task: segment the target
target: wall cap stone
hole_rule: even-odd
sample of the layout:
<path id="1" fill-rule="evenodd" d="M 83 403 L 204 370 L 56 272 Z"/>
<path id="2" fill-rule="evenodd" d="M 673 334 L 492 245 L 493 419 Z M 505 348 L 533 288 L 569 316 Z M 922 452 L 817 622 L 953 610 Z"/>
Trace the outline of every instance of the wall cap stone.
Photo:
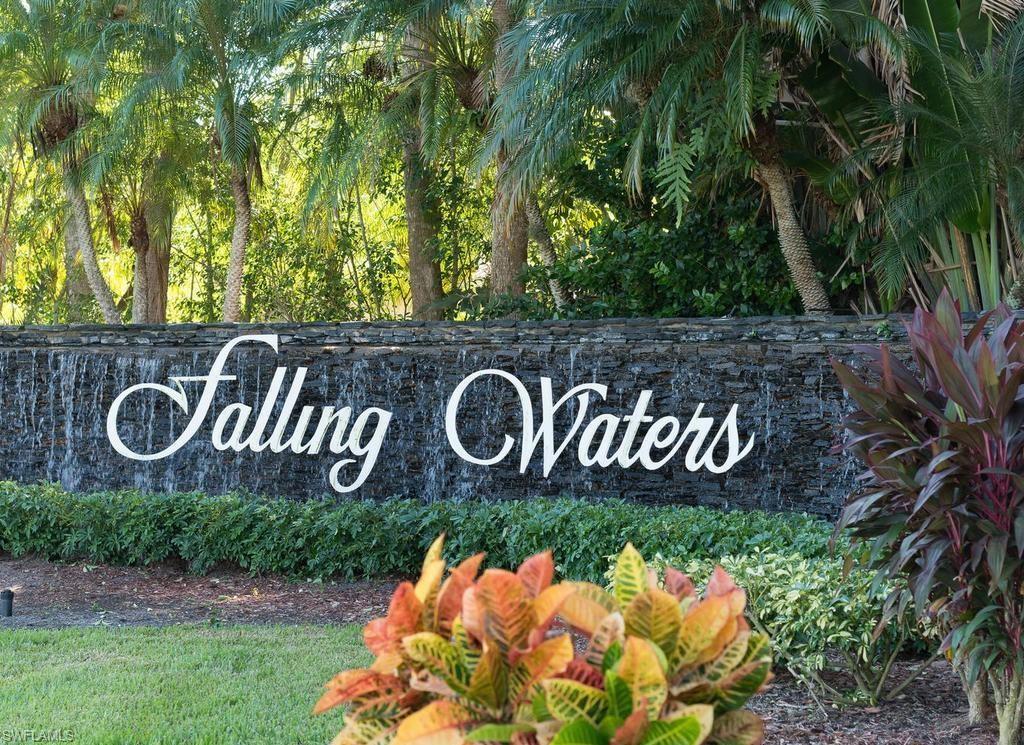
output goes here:
<path id="1" fill-rule="evenodd" d="M 748 340 L 752 343 L 806 344 L 817 343 L 837 345 L 905 339 L 904 324 L 912 318 L 909 314 L 883 314 L 879 315 L 773 316 L 706 318 L 624 318 L 569 320 L 516 321 L 500 320 L 467 322 L 419 321 L 344 322 L 212 324 L 122 325 L 78 324 L 0 326 L 0 348 L 127 347 L 169 343 L 176 347 L 206 347 L 222 345 L 226 340 L 242 334 L 268 333 L 280 335 L 282 344 L 293 346 L 396 346 L 454 344 L 471 346 L 508 343 L 570 345 L 593 343 L 628 345 L 646 341 L 677 343 L 710 343 Z M 964 323 L 971 323 L 977 314 L 966 314 Z"/>

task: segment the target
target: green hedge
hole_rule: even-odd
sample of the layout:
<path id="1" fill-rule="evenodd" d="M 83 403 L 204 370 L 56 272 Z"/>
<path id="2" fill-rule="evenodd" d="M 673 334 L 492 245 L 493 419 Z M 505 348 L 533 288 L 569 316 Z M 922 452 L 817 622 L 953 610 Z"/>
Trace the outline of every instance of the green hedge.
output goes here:
<path id="1" fill-rule="evenodd" d="M 247 570 L 310 578 L 410 575 L 418 571 L 425 548 L 440 531 L 448 533 L 447 552 L 455 558 L 486 550 L 490 566 L 512 567 L 535 552 L 551 547 L 564 577 L 598 580 L 604 572 L 607 556 L 618 551 L 626 541 L 633 541 L 643 553 L 699 559 L 746 553 L 755 548 L 812 556 L 825 555 L 832 528 L 828 523 L 808 515 L 721 511 L 695 507 L 648 507 L 617 500 L 590 502 L 568 499 L 540 499 L 520 501 L 450 501 L 425 503 L 413 500 L 365 501 L 298 501 L 259 498 L 243 494 L 212 496 L 196 493 L 161 495 L 126 491 L 74 494 L 52 485 L 28 486 L 0 481 L 0 550 L 15 555 L 33 554 L 52 559 L 140 565 L 177 557 L 187 562 L 192 571 L 203 573 L 217 562 L 229 562 Z"/>

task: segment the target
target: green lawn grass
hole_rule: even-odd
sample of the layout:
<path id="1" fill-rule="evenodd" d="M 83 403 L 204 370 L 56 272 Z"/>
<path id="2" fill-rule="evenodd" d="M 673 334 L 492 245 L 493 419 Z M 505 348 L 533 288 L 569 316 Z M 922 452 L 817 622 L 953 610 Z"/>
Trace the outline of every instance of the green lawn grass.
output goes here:
<path id="1" fill-rule="evenodd" d="M 340 714 L 333 712 L 314 718 L 309 714 L 326 681 L 341 669 L 366 664 L 371 658 L 362 646 L 359 627 L 231 626 L 180 626 L 164 628 L 98 628 L 59 630 L 0 630 L 0 741 L 10 741 L 27 730 L 37 732 L 72 731 L 75 743 L 114 745 L 142 743 L 245 743 L 328 743 L 340 728 Z"/>

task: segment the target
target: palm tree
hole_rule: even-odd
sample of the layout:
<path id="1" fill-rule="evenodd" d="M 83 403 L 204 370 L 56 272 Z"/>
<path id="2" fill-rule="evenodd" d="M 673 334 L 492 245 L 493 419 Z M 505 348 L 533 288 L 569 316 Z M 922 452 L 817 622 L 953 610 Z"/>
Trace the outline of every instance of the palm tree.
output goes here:
<path id="1" fill-rule="evenodd" d="M 555 0 L 544 5 L 542 13 L 526 19 L 500 42 L 510 57 L 521 61 L 514 81 L 498 93 L 494 114 L 500 123 L 489 136 L 483 158 L 494 158 L 503 148 L 514 147 L 506 177 L 516 200 L 524 200 L 550 163 L 556 163 L 583 141 L 603 115 L 631 122 L 631 147 L 623 173 L 632 192 L 641 192 L 651 151 L 657 155 L 654 175 L 663 200 L 682 211 L 690 198 L 691 176 L 698 161 L 710 170 L 739 167 L 760 182 L 770 198 L 784 259 L 807 312 L 828 312 L 831 306 L 822 280 L 818 277 L 794 201 L 794 174 L 783 158 L 785 135 L 782 126 L 801 104 L 799 73 L 834 37 L 836 25 L 830 5 L 822 1 L 758 0 L 741 4 L 730 0 L 624 0 L 610 3 L 599 0 Z M 884 43 L 886 30 L 872 18 L 846 24 L 874 43 Z"/>
<path id="2" fill-rule="evenodd" d="M 414 18 L 410 0 L 378 0 L 355 6 L 329 4 L 312 14 L 286 42 L 289 49 L 318 49 L 308 61 L 297 83 L 300 115 L 312 114 L 328 122 L 327 144 L 312 167 L 308 207 L 325 203 L 335 206 L 364 181 L 376 177 L 385 164 L 397 157 L 403 181 L 403 205 L 406 222 L 406 244 L 412 317 L 431 321 L 443 317 L 442 300 L 444 296 L 439 248 L 440 216 L 437 210 L 433 161 L 441 141 L 457 135 L 445 130 L 454 122 L 448 100 L 438 96 L 434 82 L 438 65 L 436 28 L 425 17 Z"/>
<path id="3" fill-rule="evenodd" d="M 81 164 L 88 151 L 87 134 L 94 115 L 95 92 L 91 86 L 92 74 L 88 52 L 95 27 L 77 2 L 65 0 L 5 0 L 2 5 L 8 24 L 0 34 L 0 95 L 16 114 L 12 119 L 14 131 L 7 136 L 25 135 L 31 142 L 36 156 L 56 163 L 61 170 L 67 210 L 67 242 L 69 250 L 81 257 L 88 285 L 106 323 L 116 324 L 122 321 L 97 260 Z"/>
<path id="4" fill-rule="evenodd" d="M 497 42 L 521 18 L 525 3 L 502 0 L 471 0 L 439 3 L 432 0 L 373 0 L 359 5 L 357 12 L 345 7 L 311 23 L 320 38 L 335 38 L 335 47 L 322 59 L 349 59 L 348 68 L 354 71 L 353 59 L 362 63 L 363 72 L 384 73 L 388 88 L 377 115 L 364 120 L 349 137 L 349 153 L 338 158 L 325 153 L 330 165 L 327 172 L 355 174 L 350 154 L 359 152 L 362 162 L 379 158 L 387 140 L 399 143 L 405 178 L 410 277 L 415 317 L 440 317 L 441 284 L 437 250 L 438 222 L 425 195 L 429 195 L 433 168 L 448 144 L 458 140 L 476 142 L 491 126 L 487 113 L 496 91 L 506 84 L 515 64 Z M 533 238 L 546 265 L 554 261 L 554 249 L 543 214 L 535 196 L 526 204 L 513 201 L 500 178 L 491 202 L 491 290 L 498 295 L 521 295 L 524 291 L 523 279 L 528 241 Z M 508 152 L 502 147 L 484 167 L 504 171 Z M 564 295 L 556 280 L 550 284 L 558 306 L 564 302 Z M 350 112 L 338 112 L 352 127 Z"/>
<path id="5" fill-rule="evenodd" d="M 145 0 L 140 5 L 141 23 L 128 21 L 129 31 L 139 37 L 144 55 L 143 72 L 121 104 L 120 117 L 137 116 L 146 103 L 165 94 L 167 98 L 189 102 L 194 108 L 193 125 L 198 125 L 212 152 L 225 165 L 234 207 L 234 221 L 224 293 L 223 320 L 236 323 L 241 317 L 241 295 L 249 230 L 252 218 L 251 189 L 261 179 L 260 154 L 260 104 L 273 98 L 280 75 L 277 67 L 281 60 L 278 41 L 302 11 L 305 3 L 294 0 Z"/>
<path id="6" fill-rule="evenodd" d="M 131 294 L 133 323 L 162 323 L 166 321 L 172 236 L 178 201 L 198 163 L 205 161 L 202 141 L 195 136 L 193 124 L 198 113 L 193 104 L 178 97 L 134 96 L 137 87 L 152 70 L 153 47 L 149 35 L 135 31 L 146 27 L 142 7 L 121 6 L 117 16 L 103 22 L 92 53 L 100 78 L 97 85 L 100 95 L 115 107 L 86 165 L 88 176 L 99 188 L 113 244 L 120 244 L 116 213 L 120 209 L 126 213 L 129 233 L 127 244 L 133 249 L 135 259 Z"/>
<path id="7" fill-rule="evenodd" d="M 983 4 L 976 15 L 957 14 L 952 0 L 925 5 L 913 4 L 907 8 L 911 39 L 919 62 L 910 77 L 917 94 L 912 101 L 889 114 L 915 123 L 905 141 L 905 163 L 898 190 L 890 194 L 885 210 L 888 230 L 876 258 L 884 283 L 895 291 L 913 271 L 936 298 L 942 286 L 949 286 L 966 309 L 992 309 L 1005 298 L 1018 305 L 1024 300 L 1024 135 L 1019 124 L 1024 113 L 1024 93 L 1019 82 L 1024 74 L 1024 24 L 1011 22 L 1020 11 L 1018 5 Z M 927 269 L 938 266 L 939 281 L 935 281 Z"/>

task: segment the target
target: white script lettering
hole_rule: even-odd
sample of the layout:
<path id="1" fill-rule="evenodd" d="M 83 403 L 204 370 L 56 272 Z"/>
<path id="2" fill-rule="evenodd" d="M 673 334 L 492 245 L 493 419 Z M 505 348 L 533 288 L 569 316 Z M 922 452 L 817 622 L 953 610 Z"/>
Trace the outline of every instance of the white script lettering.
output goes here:
<path id="1" fill-rule="evenodd" d="M 698 404 L 685 427 L 677 416 L 665 416 L 657 419 L 646 413 L 653 393 L 649 390 L 641 391 L 631 413 L 621 417 L 610 414 L 598 414 L 583 428 L 592 400 L 606 400 L 608 387 L 594 382 L 576 385 L 555 401 L 550 378 L 541 377 L 541 407 L 539 424 L 535 419 L 533 401 L 525 385 L 515 375 L 502 370 L 488 369 L 474 372 L 459 383 L 448 402 L 445 415 L 446 434 L 454 452 L 469 463 L 490 466 L 504 461 L 519 443 L 519 471 L 524 474 L 540 445 L 543 474 L 546 478 L 582 427 L 576 451 L 577 459 L 581 465 L 608 467 L 615 464 L 626 469 L 639 462 L 646 470 L 657 470 L 669 462 L 690 438 L 684 462 L 687 471 L 705 470 L 718 474 L 726 472 L 750 452 L 755 444 L 752 434 L 743 445 L 738 429 L 738 406 L 733 404 L 713 438 L 706 442 L 715 424 L 714 418 L 703 416 L 704 403 Z M 511 385 L 519 400 L 521 425 L 518 439 L 506 433 L 501 447 L 491 455 L 469 453 L 463 442 L 458 423 L 459 407 L 470 384 L 487 377 L 499 378 Z M 555 415 L 574 398 L 577 407 L 567 433 L 559 440 L 555 432 Z M 724 459 L 715 461 L 722 437 L 726 438 Z M 645 434 L 639 435 L 644 424 L 650 424 Z M 625 426 L 620 436 L 620 424 Z"/>
<path id="2" fill-rule="evenodd" d="M 354 457 L 340 459 L 330 468 L 329 477 L 332 488 L 343 493 L 355 491 L 366 481 L 375 466 L 392 416 L 391 412 L 375 407 L 369 408 L 359 414 L 349 430 L 352 413 L 351 407 L 322 406 L 316 427 L 306 436 L 315 412 L 313 406 L 303 406 L 289 435 L 288 431 L 308 368 L 297 367 L 269 437 L 267 430 L 288 374 L 286 368 L 277 367 L 263 401 L 252 423 L 253 407 L 241 402 L 229 404 L 217 416 L 210 436 L 214 449 L 259 452 L 268 449 L 273 453 L 320 454 L 329 433 L 328 451 L 336 455 L 347 454 Z M 108 438 L 116 452 L 131 460 L 150 461 L 166 458 L 179 451 L 196 436 L 208 416 L 220 383 L 236 381 L 236 376 L 223 373 L 232 349 L 245 342 L 263 343 L 278 352 L 277 335 L 246 335 L 232 340 L 221 349 L 206 375 L 170 377 L 174 387 L 153 383 L 136 384 L 121 392 L 111 405 L 106 422 Z M 151 391 L 165 396 L 186 414 L 191 410 L 189 400 L 182 383 L 202 383 L 199 398 L 186 426 L 174 441 L 164 449 L 151 453 L 135 452 L 123 442 L 118 429 L 118 417 L 124 402 L 136 392 Z M 356 477 L 346 484 L 341 477 L 343 467 L 358 463 L 362 459 Z"/>

